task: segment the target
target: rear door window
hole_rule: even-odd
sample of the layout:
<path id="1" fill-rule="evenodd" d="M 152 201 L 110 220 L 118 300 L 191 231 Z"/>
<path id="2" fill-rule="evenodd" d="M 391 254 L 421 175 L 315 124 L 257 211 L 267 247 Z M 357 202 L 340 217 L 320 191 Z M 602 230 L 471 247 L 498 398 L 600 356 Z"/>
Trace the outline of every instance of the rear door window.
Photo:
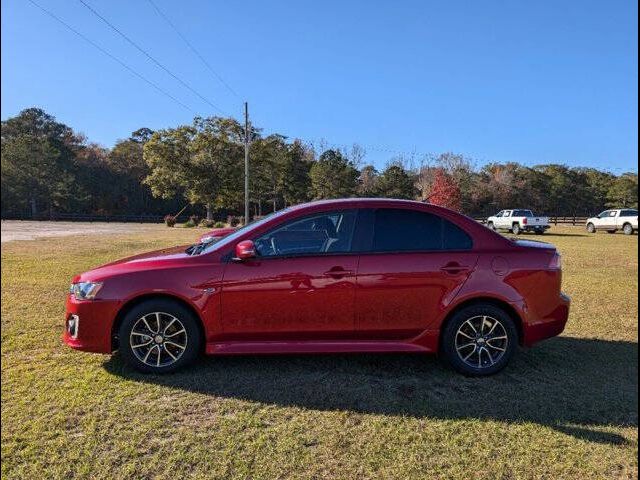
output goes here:
<path id="1" fill-rule="evenodd" d="M 474 246 L 471 238 L 466 232 L 456 225 L 442 218 L 443 232 L 443 250 L 469 250 Z"/>
<path id="2" fill-rule="evenodd" d="M 451 222 L 431 213 L 405 209 L 379 209 L 375 211 L 373 230 L 373 239 L 370 246 L 367 250 L 373 252 L 413 252 L 451 250 L 467 250 L 472 248 L 473 243 L 470 236 L 462 229 Z"/>

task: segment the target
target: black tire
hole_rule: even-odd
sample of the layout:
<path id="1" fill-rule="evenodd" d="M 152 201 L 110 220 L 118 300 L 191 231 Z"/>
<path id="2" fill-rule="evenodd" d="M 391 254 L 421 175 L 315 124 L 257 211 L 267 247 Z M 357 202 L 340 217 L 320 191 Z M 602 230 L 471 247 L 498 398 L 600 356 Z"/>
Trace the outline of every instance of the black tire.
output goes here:
<path id="1" fill-rule="evenodd" d="M 505 368 L 517 350 L 518 342 L 518 333 L 514 321 L 509 314 L 497 306 L 490 304 L 481 303 L 466 307 L 455 313 L 447 323 L 442 333 L 440 351 L 446 362 L 458 372 L 468 376 L 486 376 L 494 374 Z M 504 350 L 494 363 L 478 367 L 471 365 L 461 357 L 467 352 L 463 350 L 459 354 L 456 345 L 456 337 L 459 337 L 459 329 L 469 320 L 485 317 L 500 323 L 506 335 L 506 344 L 502 345 Z M 478 348 L 478 339 L 475 345 L 474 350 Z M 482 363 L 482 356 L 480 352 L 479 357 Z M 485 362 L 488 358 L 485 353 Z M 484 326 L 484 318 L 482 321 Z"/>
<path id="2" fill-rule="evenodd" d="M 625 235 L 632 235 L 634 232 L 633 226 L 629 223 L 625 223 L 623 227 L 623 231 Z"/>
<path id="3" fill-rule="evenodd" d="M 496 230 L 495 226 L 493 222 L 489 222 L 487 226 L 488 226 L 488 228 L 494 231 L 496 231 Z"/>
<path id="4" fill-rule="evenodd" d="M 587 226 L 587 232 L 590 233 L 596 233 L 596 228 L 594 224 L 593 223 L 589 223 Z"/>
<path id="5" fill-rule="evenodd" d="M 512 230 L 513 234 L 518 235 L 521 233 L 521 228 L 519 224 L 518 223 L 514 223 L 512 226 Z"/>
<path id="6" fill-rule="evenodd" d="M 159 299 L 146 301 L 134 307 L 125 315 L 118 331 L 119 339 L 119 352 L 125 363 L 138 370 L 145 373 L 166 373 L 173 372 L 190 364 L 198 357 L 201 352 L 203 339 L 198 319 L 194 317 L 193 313 L 180 304 L 169 299 Z M 148 360 L 164 356 L 171 363 L 158 366 L 146 364 L 135 352 L 130 339 L 141 335 L 137 333 L 133 337 L 131 334 L 134 327 L 144 317 L 148 316 L 152 328 L 156 328 L 153 320 L 156 312 L 160 312 L 160 317 L 168 324 L 172 316 L 181 324 L 185 332 L 180 334 L 176 342 L 184 343 L 185 347 L 182 351 L 173 346 L 165 345 L 164 341 L 160 344 L 155 344 L 154 336 L 151 332 L 148 336 L 151 345 L 150 349 L 156 347 L 158 353 L 152 352 Z M 178 360 L 172 360 L 169 355 L 175 356 Z M 165 327 L 163 334 L 169 336 Z M 174 326 L 169 328 L 177 328 L 174 321 Z"/>
<path id="7" fill-rule="evenodd" d="M 542 230 L 537 229 L 536 231 L 535 229 L 535 234 L 539 235 L 543 235 L 545 232 L 546 231 Z"/>

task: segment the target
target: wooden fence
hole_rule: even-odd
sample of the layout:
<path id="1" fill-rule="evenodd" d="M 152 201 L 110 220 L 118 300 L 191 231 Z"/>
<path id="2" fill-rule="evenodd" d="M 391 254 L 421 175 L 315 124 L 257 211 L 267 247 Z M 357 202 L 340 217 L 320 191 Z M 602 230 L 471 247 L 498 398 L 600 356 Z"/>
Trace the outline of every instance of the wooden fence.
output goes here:
<path id="1" fill-rule="evenodd" d="M 549 217 L 549 224 L 554 225 L 584 225 L 589 217 L 577 216 L 559 216 L 557 217 Z M 477 221 L 484 224 L 487 220 L 487 218 L 482 218 L 474 217 Z"/>

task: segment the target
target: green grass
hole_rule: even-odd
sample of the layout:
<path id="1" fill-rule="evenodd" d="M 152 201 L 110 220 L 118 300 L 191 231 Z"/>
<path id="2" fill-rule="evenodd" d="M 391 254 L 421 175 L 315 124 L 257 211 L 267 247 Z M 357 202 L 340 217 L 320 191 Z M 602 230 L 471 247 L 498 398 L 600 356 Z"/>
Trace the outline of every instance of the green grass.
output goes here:
<path id="1" fill-rule="evenodd" d="M 487 379 L 467 379 L 441 366 L 436 358 L 404 355 L 319 356 L 206 358 L 187 371 L 168 376 L 144 376 L 124 367 L 119 358 L 72 351 L 60 342 L 65 295 L 72 274 L 135 252 L 191 241 L 195 231 L 159 227 L 156 236 L 138 234 L 104 237 L 71 237 L 2 244 L 2 478 L 399 478 L 542 478 L 637 478 L 637 406 L 638 238 L 602 233 L 591 236 L 576 228 L 555 228 L 542 239 L 555 243 L 563 254 L 566 290 L 574 299 L 566 333 L 519 354 L 503 373 Z"/>

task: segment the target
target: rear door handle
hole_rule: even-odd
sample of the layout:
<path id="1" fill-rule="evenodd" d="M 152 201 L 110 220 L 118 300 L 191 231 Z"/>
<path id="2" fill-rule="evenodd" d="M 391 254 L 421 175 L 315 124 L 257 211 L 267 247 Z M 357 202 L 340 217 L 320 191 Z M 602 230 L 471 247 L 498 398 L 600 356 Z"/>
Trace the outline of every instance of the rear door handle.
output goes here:
<path id="1" fill-rule="evenodd" d="M 465 272 L 467 272 L 471 269 L 467 266 L 465 266 L 457 264 L 447 264 L 441 268 L 441 271 L 451 274 L 457 274 Z"/>
<path id="2" fill-rule="evenodd" d="M 353 275 L 353 271 L 351 270 L 345 270 L 344 268 L 340 267 L 334 267 L 329 270 L 325 272 L 324 271 L 324 276 L 327 276 L 333 278 L 344 278 L 342 277 Z"/>

